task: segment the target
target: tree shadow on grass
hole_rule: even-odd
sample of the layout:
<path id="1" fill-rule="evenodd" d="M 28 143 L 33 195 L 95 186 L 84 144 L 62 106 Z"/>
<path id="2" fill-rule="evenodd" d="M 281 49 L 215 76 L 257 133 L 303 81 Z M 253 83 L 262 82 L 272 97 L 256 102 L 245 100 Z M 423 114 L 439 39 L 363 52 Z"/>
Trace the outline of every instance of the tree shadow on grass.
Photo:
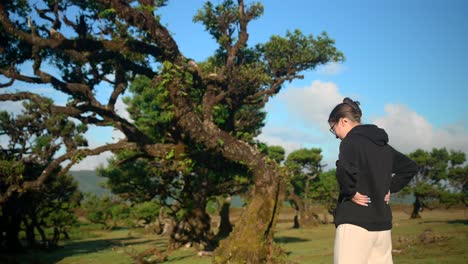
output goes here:
<path id="1" fill-rule="evenodd" d="M 421 223 L 440 223 L 455 224 L 459 224 L 468 225 L 468 219 L 458 219 L 454 220 L 450 220 L 446 221 L 440 220 L 424 221 L 420 222 Z"/>
<path id="2" fill-rule="evenodd" d="M 274 240 L 277 243 L 294 243 L 310 241 L 307 239 L 299 238 L 295 237 L 282 236 L 278 237 L 275 237 Z"/>
<path id="3" fill-rule="evenodd" d="M 452 224 L 459 224 L 468 225 L 468 220 L 466 219 L 459 219 L 457 220 L 453 220 L 447 221 L 447 223 Z"/>
<path id="4" fill-rule="evenodd" d="M 17 261 L 12 263 L 33 263 L 37 264 L 56 263 L 67 257 L 78 255 L 94 253 L 100 251 L 116 247 L 116 248 L 150 243 L 155 244 L 161 244 L 157 241 L 151 240 L 134 240 L 138 237 L 125 237 L 127 238 L 102 239 L 79 241 L 71 242 L 52 250 L 45 251 L 43 250 L 28 250 L 27 253 L 20 256 L 6 256 L 7 258 Z"/>

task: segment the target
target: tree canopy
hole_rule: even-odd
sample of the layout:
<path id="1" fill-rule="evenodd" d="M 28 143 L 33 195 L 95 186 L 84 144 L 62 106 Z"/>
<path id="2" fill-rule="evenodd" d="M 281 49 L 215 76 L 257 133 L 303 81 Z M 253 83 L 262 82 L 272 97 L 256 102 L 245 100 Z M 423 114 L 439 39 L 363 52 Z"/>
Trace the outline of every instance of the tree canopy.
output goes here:
<path id="1" fill-rule="evenodd" d="M 403 191 L 407 193 L 414 193 L 415 199 L 411 218 L 420 218 L 420 212 L 425 208 L 432 208 L 431 204 L 440 203 L 449 206 L 459 203 L 464 203 L 466 206 L 467 196 L 468 167 L 463 165 L 466 160 L 465 153 L 453 150 L 449 151 L 445 148 L 434 148 L 430 151 L 418 149 L 408 155 L 419 165 L 419 170 L 409 185 Z"/>
<path id="2" fill-rule="evenodd" d="M 86 130 L 86 126 L 77 126 L 64 115 L 55 115 L 47 111 L 50 101 L 46 100 L 44 105 L 33 102 L 24 102 L 23 112 L 12 115 L 5 111 L 0 111 L 0 135 L 5 142 L 0 145 L 0 192 L 3 196 L 0 202 L 1 209 L 0 216 L 0 249 L 7 249 L 13 251 L 20 250 L 19 234 L 20 230 L 25 230 L 27 246 L 32 247 L 37 246 L 35 235 L 36 230 L 40 233 L 43 245 L 50 247 L 56 246 L 62 234 L 67 236 L 67 229 L 76 222 L 76 217 L 73 211 L 78 205 L 81 199 L 81 194 L 77 189 L 77 184 L 71 176 L 64 173 L 59 173 L 60 167 L 55 168 L 50 171 L 48 177 L 41 177 L 41 171 L 50 168 L 50 164 L 57 162 L 54 157 L 58 152 L 87 144 L 82 133 Z M 44 228 L 52 228 L 54 233 L 52 239 L 44 233 Z M 40 183 L 45 186 L 39 191 L 35 190 L 34 185 L 29 183 Z M 81 157 L 71 157 L 77 160 Z"/>

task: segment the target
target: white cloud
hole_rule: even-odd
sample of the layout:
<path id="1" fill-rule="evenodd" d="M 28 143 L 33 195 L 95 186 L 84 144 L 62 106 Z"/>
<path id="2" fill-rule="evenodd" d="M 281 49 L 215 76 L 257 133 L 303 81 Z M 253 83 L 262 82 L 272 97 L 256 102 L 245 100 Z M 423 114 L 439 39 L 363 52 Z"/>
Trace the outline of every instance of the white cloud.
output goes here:
<path id="1" fill-rule="evenodd" d="M 0 110 L 2 111 L 6 111 L 15 115 L 19 114 L 23 109 L 24 111 L 23 102 L 21 101 L 1 101 L 0 104 Z"/>
<path id="2" fill-rule="evenodd" d="M 308 126 L 319 127 L 324 131 L 328 130 L 329 126 L 327 121 L 331 111 L 338 103 L 342 101 L 344 97 L 339 91 L 337 85 L 331 82 L 314 81 L 310 86 L 301 88 L 291 88 L 287 89 L 281 93 L 275 98 L 285 105 L 287 110 L 290 115 L 300 119 L 303 123 L 303 125 Z"/>
<path id="3" fill-rule="evenodd" d="M 445 127 L 439 128 L 435 127 L 425 118 L 416 112 L 404 105 L 396 104 L 387 104 L 385 107 L 385 116 L 374 118 L 373 123 L 385 129 L 389 135 L 390 140 L 390 144 L 402 152 L 407 153 L 411 152 L 419 148 L 429 150 L 436 148 L 446 147 L 447 149 L 460 150 L 468 154 L 468 132 L 466 129 L 466 124 L 460 123 Z"/>
<path id="4" fill-rule="evenodd" d="M 324 156 L 324 162 L 331 166 L 336 159 L 338 148 L 336 140 L 328 131 L 329 126 L 327 121 L 331 110 L 345 97 L 340 92 L 336 84 L 330 82 L 314 81 L 310 86 L 298 88 L 289 88 L 285 89 L 271 100 L 268 104 L 266 110 L 269 114 L 269 119 L 261 134 L 258 139 L 270 145 L 279 145 L 286 149 L 286 155 L 295 150 L 306 147 L 317 147 L 322 148 Z"/>
<path id="5" fill-rule="evenodd" d="M 330 76 L 337 75 L 342 72 L 346 69 L 343 65 L 343 64 L 335 62 L 330 62 L 332 63 L 328 63 L 321 67 L 317 69 L 318 74 Z"/>
<path id="6" fill-rule="evenodd" d="M 116 142 L 124 138 L 125 138 L 125 136 L 120 130 L 114 129 L 112 131 L 112 142 Z"/>
<path id="7" fill-rule="evenodd" d="M 112 153 L 108 151 L 109 152 L 104 152 L 99 155 L 93 156 L 89 156 L 84 159 L 79 163 L 76 164 L 72 166 L 71 170 L 95 170 L 99 165 L 106 166 L 108 163 L 108 159 L 112 157 L 113 155 Z"/>
<path id="8" fill-rule="evenodd" d="M 267 126 L 262 130 L 262 134 L 257 137 L 257 139 L 270 145 L 282 146 L 285 150 L 286 156 L 293 151 L 298 149 L 304 147 L 304 143 L 308 141 L 309 135 L 296 130 L 285 127 L 275 127 Z"/>
<path id="9" fill-rule="evenodd" d="M 8 148 L 8 145 L 10 141 L 10 137 L 6 135 L 0 135 L 0 147 L 2 148 L 6 148 L 4 149 Z"/>
<path id="10" fill-rule="evenodd" d="M 133 123 L 133 121 L 130 116 L 129 112 L 127 111 L 127 107 L 128 107 L 122 100 L 121 98 L 118 98 L 116 102 L 115 107 L 116 113 L 122 117 L 123 118 L 127 120 L 132 123 Z"/>

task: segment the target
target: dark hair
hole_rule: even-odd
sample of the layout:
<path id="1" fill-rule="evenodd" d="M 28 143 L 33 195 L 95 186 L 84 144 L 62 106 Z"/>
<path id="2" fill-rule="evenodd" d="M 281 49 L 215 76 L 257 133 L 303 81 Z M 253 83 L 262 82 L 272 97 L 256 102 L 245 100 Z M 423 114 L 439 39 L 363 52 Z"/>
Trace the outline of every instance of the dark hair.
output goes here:
<path id="1" fill-rule="evenodd" d="M 358 101 L 354 101 L 347 97 L 343 99 L 343 102 L 335 106 L 335 107 L 331 112 L 328 121 L 329 123 L 333 123 L 338 122 L 339 119 L 345 117 L 349 119 L 354 122 L 360 123 L 361 121 L 362 112 L 360 108 L 359 107 L 360 103 Z"/>

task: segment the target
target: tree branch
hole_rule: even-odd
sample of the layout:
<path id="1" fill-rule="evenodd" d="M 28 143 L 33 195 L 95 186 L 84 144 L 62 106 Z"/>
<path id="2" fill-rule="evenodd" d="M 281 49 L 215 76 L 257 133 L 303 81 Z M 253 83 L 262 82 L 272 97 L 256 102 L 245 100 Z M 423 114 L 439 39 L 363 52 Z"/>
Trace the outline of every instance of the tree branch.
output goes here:
<path id="1" fill-rule="evenodd" d="M 55 169 L 60 166 L 61 163 L 68 160 L 71 162 L 59 172 L 60 175 L 67 173 L 70 168 L 84 157 L 98 155 L 107 151 L 115 151 L 121 149 L 142 149 L 136 143 L 132 143 L 125 140 L 122 140 L 116 143 L 109 144 L 92 149 L 75 149 L 74 151 L 70 151 L 55 159 L 45 168 L 37 179 L 32 181 L 26 181 L 20 186 L 11 185 L 4 193 L 0 195 L 0 205 L 2 205 L 15 193 L 21 193 L 29 191 L 35 191 L 40 190 L 44 183 L 50 176 Z M 155 144 L 153 145 L 143 146 L 143 150 L 148 151 L 152 156 L 159 157 L 165 157 L 169 151 L 173 149 L 175 145 L 169 144 Z"/>
<path id="2" fill-rule="evenodd" d="M 182 65 L 184 58 L 180 52 L 176 43 L 167 29 L 159 23 L 159 19 L 155 18 L 152 12 L 145 10 L 140 11 L 123 1 L 117 0 L 98 0 L 101 4 L 114 9 L 119 17 L 125 20 L 129 24 L 149 33 L 149 35 L 153 41 L 157 44 L 158 49 L 162 51 L 157 58 L 163 61 L 173 61 L 177 64 Z M 139 4 L 155 6 L 153 2 L 147 1 L 143 2 Z"/>
<path id="3" fill-rule="evenodd" d="M 297 78 L 301 78 L 303 76 L 299 75 L 291 74 L 287 74 L 287 75 L 273 79 L 270 88 L 259 91 L 256 93 L 247 97 L 245 100 L 247 102 L 250 100 L 256 100 L 263 97 L 263 101 L 258 104 L 261 107 L 265 106 L 271 97 L 279 92 L 283 83 L 287 81 L 291 81 Z"/>
<path id="4" fill-rule="evenodd" d="M 227 50 L 228 54 L 226 65 L 229 73 L 234 65 L 234 63 L 235 59 L 239 50 L 245 46 L 248 39 L 247 26 L 249 20 L 245 13 L 245 9 L 244 2 L 243 0 L 238 0 L 239 10 L 239 21 L 240 27 L 238 35 L 239 38 L 237 42 L 231 48 Z"/>
<path id="5" fill-rule="evenodd" d="M 23 75 L 20 74 L 14 70 L 9 70 L 1 69 L 0 67 L 0 74 L 4 75 L 4 76 L 12 79 L 13 80 L 17 80 L 29 83 L 41 84 L 44 83 L 46 83 L 39 78 Z"/>

